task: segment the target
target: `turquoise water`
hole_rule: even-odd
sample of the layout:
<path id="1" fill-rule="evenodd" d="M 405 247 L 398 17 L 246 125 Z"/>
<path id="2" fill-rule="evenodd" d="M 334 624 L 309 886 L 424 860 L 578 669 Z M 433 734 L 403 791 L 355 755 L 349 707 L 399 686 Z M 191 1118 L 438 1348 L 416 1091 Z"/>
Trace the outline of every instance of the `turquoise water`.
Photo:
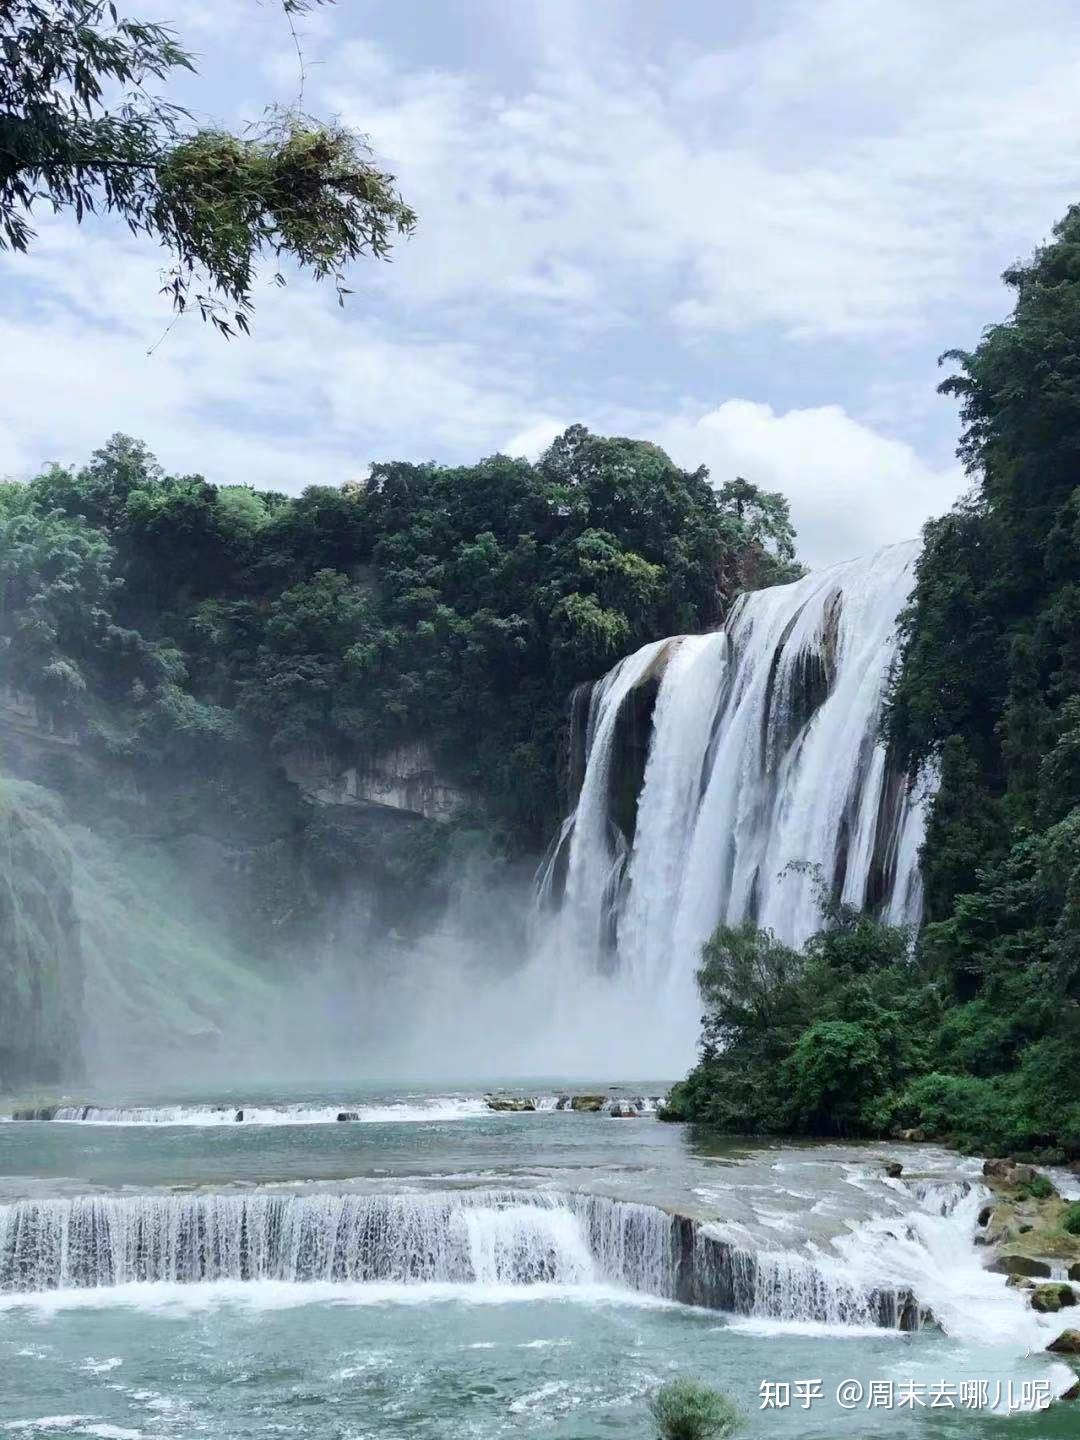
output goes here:
<path id="1" fill-rule="evenodd" d="M 731 1391 L 745 1411 L 747 1434 L 805 1437 L 946 1435 L 978 1440 L 1003 1435 L 1029 1440 L 1080 1434 L 1080 1411 L 1066 1407 L 1008 1417 L 961 1408 L 960 1382 L 975 1380 L 1037 1384 L 1048 1371 L 1020 1298 L 952 1252 L 955 1223 L 931 1215 L 925 1279 L 954 1334 L 930 1325 L 916 1334 L 704 1311 L 629 1289 L 591 1272 L 567 1213 L 557 1210 L 540 1245 L 566 1252 L 556 1280 L 510 1284 L 494 1272 L 469 1281 L 164 1281 L 0 1294 L 0 1430 L 10 1434 L 126 1440 L 291 1436 L 314 1440 L 405 1440 L 409 1437 L 646 1437 L 653 1434 L 646 1408 L 647 1395 L 666 1377 L 689 1372 Z M 853 1235 L 867 1273 L 905 1239 L 897 1222 L 871 1241 L 859 1238 L 873 1215 L 917 1204 L 912 1194 L 882 1181 L 879 1147 L 745 1147 L 644 1119 L 564 1114 L 490 1115 L 473 1110 L 453 1118 L 309 1124 L 103 1125 L 23 1122 L 0 1125 L 0 1198 L 9 1205 L 98 1193 L 136 1202 L 139 1196 L 371 1194 L 402 1198 L 478 1187 L 589 1193 L 710 1215 L 730 1239 L 756 1246 L 826 1247 Z M 835 1390 L 845 1380 L 898 1386 L 910 1380 L 927 1403 L 908 1410 L 896 1404 L 840 1410 Z M 351 1091 L 357 1103 L 433 1106 L 444 1117 L 469 1097 L 420 1090 L 410 1095 Z M 761 1382 L 815 1382 L 810 1407 L 761 1410 Z M 904 1154 L 938 1177 L 950 1176 L 953 1158 L 927 1150 Z M 952 1408 L 928 1408 L 932 1386 L 953 1385 Z M 288 1097 L 334 1106 L 345 1091 Z"/>

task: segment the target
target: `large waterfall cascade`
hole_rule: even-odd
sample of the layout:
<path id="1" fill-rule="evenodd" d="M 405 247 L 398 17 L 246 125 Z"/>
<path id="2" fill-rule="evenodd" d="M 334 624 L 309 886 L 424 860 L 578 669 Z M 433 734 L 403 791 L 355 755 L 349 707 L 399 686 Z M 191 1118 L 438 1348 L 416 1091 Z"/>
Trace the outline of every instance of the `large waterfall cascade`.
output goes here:
<path id="1" fill-rule="evenodd" d="M 925 784 L 911 785 L 891 762 L 879 734 L 888 675 L 897 650 L 896 620 L 911 590 L 919 545 L 911 541 L 739 599 L 723 630 L 655 642 L 623 660 L 593 688 L 584 739 L 585 765 L 577 802 L 540 881 L 540 902 L 558 911 L 552 930 L 564 972 L 618 974 L 620 990 L 672 1036 L 674 1052 L 688 1058 L 696 1036 L 698 1006 L 694 978 L 702 945 L 718 923 L 752 919 L 789 943 L 800 944 L 820 926 L 819 877 L 849 904 L 871 908 L 895 924 L 917 923 L 922 909 L 918 856 L 924 829 Z M 635 747 L 626 744 L 625 729 L 639 726 L 645 706 L 644 773 L 629 814 L 619 764 Z"/>

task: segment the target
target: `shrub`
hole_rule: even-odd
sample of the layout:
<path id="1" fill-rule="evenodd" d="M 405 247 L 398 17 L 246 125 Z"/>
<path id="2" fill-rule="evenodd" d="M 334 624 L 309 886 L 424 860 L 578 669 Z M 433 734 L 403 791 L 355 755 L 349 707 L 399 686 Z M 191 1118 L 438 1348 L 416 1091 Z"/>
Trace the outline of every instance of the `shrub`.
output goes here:
<path id="1" fill-rule="evenodd" d="M 660 1431 L 663 1440 L 723 1440 L 735 1434 L 740 1422 L 739 1412 L 730 1397 L 690 1378 L 680 1378 L 666 1383 L 649 1399 L 649 1410 Z"/>
<path id="2" fill-rule="evenodd" d="M 1045 1175 L 1039 1174 L 1025 1187 L 1029 1197 L 1039 1200 L 1047 1199 L 1056 1194 L 1055 1188 L 1050 1180 Z"/>
<path id="3" fill-rule="evenodd" d="M 1080 1235 L 1080 1200 L 1071 1204 L 1066 1211 L 1062 1221 L 1063 1229 L 1071 1235 Z"/>

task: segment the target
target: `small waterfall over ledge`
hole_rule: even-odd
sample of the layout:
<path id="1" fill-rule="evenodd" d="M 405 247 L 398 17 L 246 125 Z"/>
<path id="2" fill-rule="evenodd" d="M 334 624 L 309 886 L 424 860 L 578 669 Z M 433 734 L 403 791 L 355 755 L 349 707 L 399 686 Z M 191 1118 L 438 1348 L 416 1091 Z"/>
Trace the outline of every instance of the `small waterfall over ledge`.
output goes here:
<path id="1" fill-rule="evenodd" d="M 912 588 L 919 543 L 910 541 L 777 587 L 741 596 L 722 631 L 655 642 L 628 657 L 593 687 L 588 713 L 580 794 L 540 877 L 538 892 L 563 976 L 617 975 L 622 996 L 672 1035 L 669 1051 L 690 1058 L 696 1038 L 698 1006 L 694 977 L 702 945 L 718 923 L 751 919 L 793 945 L 802 943 L 820 924 L 814 867 L 844 902 L 873 910 L 895 924 L 918 923 L 923 905 L 917 855 L 924 834 L 925 786 L 910 786 L 878 738 L 887 678 L 897 647 L 896 620 Z"/>
<path id="2" fill-rule="evenodd" d="M 918 1328 L 922 1315 L 911 1288 L 854 1281 L 836 1265 L 820 1266 L 807 1259 L 745 1250 L 709 1233 L 709 1226 L 659 1208 L 576 1192 L 465 1190 L 423 1194 L 286 1196 L 270 1194 L 213 1194 L 76 1197 L 0 1205 L 0 1295 L 17 1302 L 19 1297 L 126 1285 L 272 1281 L 294 1283 L 507 1286 L 553 1285 L 565 1289 L 602 1285 L 743 1315 L 908 1329 Z"/>

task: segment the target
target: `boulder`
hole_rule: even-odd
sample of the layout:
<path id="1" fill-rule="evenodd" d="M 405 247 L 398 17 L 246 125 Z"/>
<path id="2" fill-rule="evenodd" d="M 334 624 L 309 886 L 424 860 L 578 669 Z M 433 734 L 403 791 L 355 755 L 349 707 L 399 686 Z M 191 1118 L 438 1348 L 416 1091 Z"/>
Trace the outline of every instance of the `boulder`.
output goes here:
<path id="1" fill-rule="evenodd" d="M 337 1114 L 336 1118 L 337 1122 L 346 1122 L 359 1120 L 359 1113 L 356 1111 L 342 1111 Z"/>
<path id="2" fill-rule="evenodd" d="M 887 1160 L 884 1165 L 884 1172 L 887 1178 L 897 1179 L 901 1177 L 903 1173 L 903 1167 L 902 1163 L 892 1160 Z"/>
<path id="3" fill-rule="evenodd" d="M 1035 1286 L 1031 1296 L 1031 1307 L 1039 1313 L 1056 1313 L 1063 1308 L 1075 1306 L 1077 1302 L 1075 1294 L 1069 1284 L 1060 1282 Z"/>
<path id="4" fill-rule="evenodd" d="M 488 1108 L 492 1111 L 518 1113 L 535 1111 L 536 1107 L 534 1100 L 520 1097 L 496 1097 L 488 1096 L 487 1101 Z"/>
<path id="5" fill-rule="evenodd" d="M 1008 1180 L 1012 1167 L 1012 1162 L 1006 1158 L 992 1158 L 983 1162 L 983 1173 L 987 1178 L 1004 1180 Z"/>
<path id="6" fill-rule="evenodd" d="M 986 1227 L 989 1223 L 993 1215 L 993 1206 L 988 1204 L 983 1207 L 979 1213 L 977 1222 L 980 1227 Z"/>
<path id="7" fill-rule="evenodd" d="M 988 1229 L 985 1234 L 979 1234 L 974 1237 L 974 1245 L 981 1247 L 994 1247 L 1008 1239 L 1008 1230 L 996 1226 L 994 1229 Z"/>
<path id="8" fill-rule="evenodd" d="M 243 1109 L 237 1109 L 234 1116 L 234 1121 L 238 1123 L 244 1121 L 244 1113 Z"/>
<path id="9" fill-rule="evenodd" d="M 1080 1282 L 1080 1262 L 1078 1262 L 1069 1267 L 1068 1274 L 1068 1278 L 1074 1282 Z"/>
<path id="10" fill-rule="evenodd" d="M 926 1139 L 926 1134 L 923 1129 L 916 1127 L 917 1128 L 903 1129 L 898 1132 L 898 1138 L 903 1141 L 917 1143 L 923 1143 Z"/>
<path id="11" fill-rule="evenodd" d="M 577 1112 L 596 1113 L 602 1110 L 607 1100 L 607 1095 L 574 1095 L 571 1100 L 571 1108 Z"/>
<path id="12" fill-rule="evenodd" d="M 987 1268 L 992 1273 L 1014 1276 L 1043 1278 L 1050 1279 L 1053 1270 L 1048 1262 L 1017 1254 L 1005 1254 L 993 1261 Z"/>
<path id="13" fill-rule="evenodd" d="M 1016 1162 L 1007 1158 L 993 1158 L 985 1161 L 983 1167 L 983 1174 L 989 1179 L 1011 1186 L 1029 1184 L 1036 1178 L 1038 1171 L 1030 1164 Z"/>
<path id="14" fill-rule="evenodd" d="M 1029 1278 L 1018 1275 L 1010 1275 L 1006 1281 L 1007 1287 L 1012 1288 L 1035 1289 L 1035 1281 Z"/>
<path id="15" fill-rule="evenodd" d="M 1061 1332 L 1046 1348 L 1050 1353 L 1073 1356 L 1080 1356 L 1080 1331 L 1070 1328 Z"/>
<path id="16" fill-rule="evenodd" d="M 1059 1397 L 1062 1401 L 1073 1401 L 1080 1400 L 1080 1381 L 1077 1381 Z"/>

